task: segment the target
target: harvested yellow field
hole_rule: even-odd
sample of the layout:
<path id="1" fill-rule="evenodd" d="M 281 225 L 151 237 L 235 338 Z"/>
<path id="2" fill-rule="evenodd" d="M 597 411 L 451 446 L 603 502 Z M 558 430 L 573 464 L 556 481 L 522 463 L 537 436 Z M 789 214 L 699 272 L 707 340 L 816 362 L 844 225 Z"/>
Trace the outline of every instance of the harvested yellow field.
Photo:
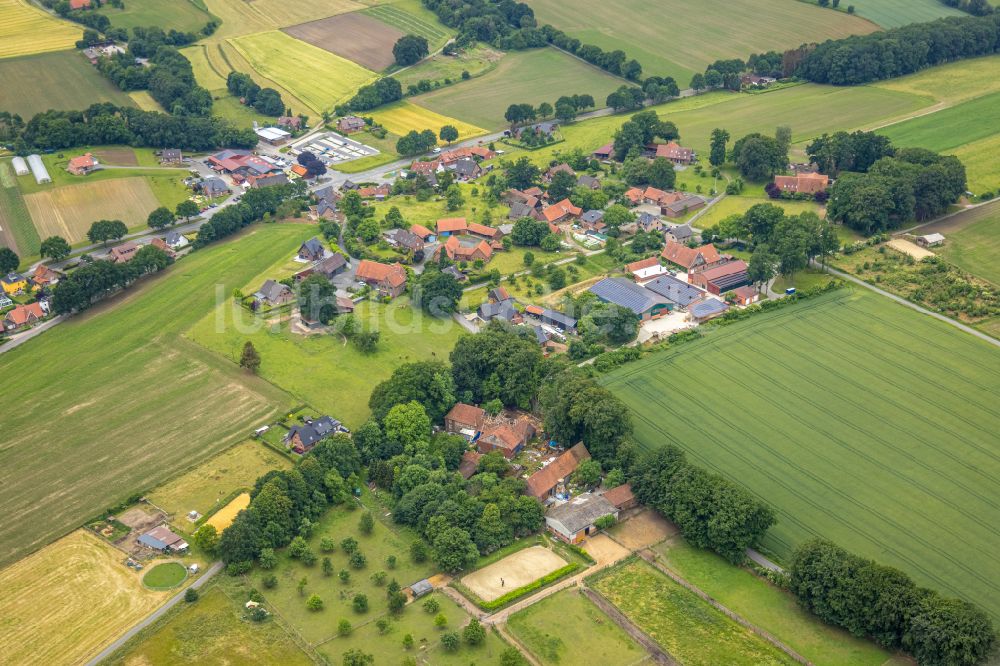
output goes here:
<path id="1" fill-rule="evenodd" d="M 354 0 L 299 0 L 291 3 L 280 0 L 205 0 L 205 4 L 210 12 L 222 20 L 222 24 L 216 34 L 226 38 L 277 28 L 286 27 L 343 13 L 361 10 L 372 4 L 379 4 L 368 0 L 359 3 Z"/>
<path id="2" fill-rule="evenodd" d="M 151 502 L 168 513 L 179 528 L 186 525 L 185 517 L 192 509 L 203 515 L 210 515 L 223 500 L 239 489 L 252 487 L 257 478 L 274 469 L 287 469 L 292 463 L 259 442 L 248 440 L 236 445 L 209 459 L 186 473 L 154 490 L 149 496 Z"/>
<path id="3" fill-rule="evenodd" d="M 101 650 L 104 646 L 166 601 L 171 593 L 151 591 L 143 587 L 140 575 L 125 566 L 123 553 L 83 529 L 74 532 L 0 571 L 0 651 L 6 664 L 79 664 Z"/>
<path id="4" fill-rule="evenodd" d="M 28 4 L 27 0 L 0 0 L 0 58 L 26 55 L 74 48 L 76 41 L 81 38 L 83 30 L 82 26 L 75 26 L 69 22 L 58 20 L 39 9 Z"/>
<path id="5" fill-rule="evenodd" d="M 332 108 L 352 96 L 359 87 L 377 79 L 376 74 L 344 58 L 291 37 L 281 31 L 270 31 L 229 40 L 230 42 L 257 72 L 286 88 L 317 114 Z"/>
<path id="6" fill-rule="evenodd" d="M 230 525 L 240 511 L 248 507 L 251 499 L 249 493 L 242 493 L 208 519 L 206 523 L 213 526 L 220 533 Z"/>
<path id="7" fill-rule="evenodd" d="M 437 134 L 444 125 L 452 125 L 459 131 L 459 140 L 463 140 L 488 133 L 485 129 L 455 119 L 405 101 L 401 101 L 375 110 L 368 114 L 390 132 L 401 136 L 412 130 L 420 131 L 431 129 Z"/>
<path id="8" fill-rule="evenodd" d="M 40 238 L 58 235 L 73 243 L 86 239 L 86 233 L 94 221 L 102 219 L 118 219 L 131 228 L 145 223 L 150 212 L 161 205 L 146 179 L 142 177 L 105 180 L 60 187 L 50 190 L 25 195 L 24 199 Z"/>
<path id="9" fill-rule="evenodd" d="M 179 50 L 182 54 L 190 61 L 196 81 L 201 86 L 210 91 L 222 90 L 226 88 L 226 78 L 229 72 L 228 67 L 224 74 L 217 70 L 208 56 L 208 49 L 217 49 L 217 44 L 198 44 Z"/>
<path id="10" fill-rule="evenodd" d="M 128 95 L 139 108 L 144 111 L 150 111 L 163 112 L 163 110 L 159 103 L 154 100 L 148 91 L 144 90 L 130 91 Z"/>
<path id="11" fill-rule="evenodd" d="M 945 103 L 949 106 L 994 92 L 1000 91 L 1000 54 L 965 60 L 927 69 L 918 73 L 871 84 L 875 87 L 893 91 L 920 95 Z"/>

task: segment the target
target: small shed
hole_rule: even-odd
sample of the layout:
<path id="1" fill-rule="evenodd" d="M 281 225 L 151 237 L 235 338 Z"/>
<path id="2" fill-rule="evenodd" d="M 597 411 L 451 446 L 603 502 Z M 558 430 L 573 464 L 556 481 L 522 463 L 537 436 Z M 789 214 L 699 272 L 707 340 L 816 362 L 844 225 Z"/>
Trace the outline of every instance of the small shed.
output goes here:
<path id="1" fill-rule="evenodd" d="M 409 586 L 414 599 L 416 599 L 426 595 L 433 591 L 433 587 L 428 579 L 423 579 Z"/>
<path id="2" fill-rule="evenodd" d="M 19 156 L 15 156 L 11 163 L 17 176 L 23 176 L 28 175 L 30 171 L 24 158 Z"/>
<path id="3" fill-rule="evenodd" d="M 918 245 L 925 248 L 938 246 L 944 243 L 945 237 L 939 233 L 933 233 L 917 237 L 916 241 Z"/>

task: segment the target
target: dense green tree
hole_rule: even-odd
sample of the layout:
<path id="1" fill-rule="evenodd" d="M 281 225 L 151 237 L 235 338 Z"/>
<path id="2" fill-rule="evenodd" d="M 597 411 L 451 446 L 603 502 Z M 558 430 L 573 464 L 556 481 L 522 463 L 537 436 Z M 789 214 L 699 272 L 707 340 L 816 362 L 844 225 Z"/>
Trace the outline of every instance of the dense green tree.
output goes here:
<path id="1" fill-rule="evenodd" d="M 178 204 L 175 209 L 175 215 L 178 217 L 183 217 L 186 221 L 190 221 L 191 218 L 197 216 L 200 212 L 198 205 L 193 201 L 186 199 Z"/>
<path id="2" fill-rule="evenodd" d="M 320 273 L 314 273 L 300 283 L 297 299 L 301 317 L 307 321 L 318 321 L 324 323 L 330 322 L 337 314 L 336 290 L 330 281 Z"/>
<path id="3" fill-rule="evenodd" d="M 540 380 L 542 354 L 533 337 L 529 337 L 500 322 L 493 322 L 478 334 L 460 337 L 450 356 L 457 395 L 478 404 L 498 397 L 506 405 L 527 408 L 536 394 Z"/>
<path id="4" fill-rule="evenodd" d="M 479 554 L 475 544 L 465 530 L 455 527 L 447 527 L 437 534 L 433 542 L 434 556 L 439 567 L 446 572 L 453 574 L 466 569 L 474 564 L 478 558 Z"/>
<path id="5" fill-rule="evenodd" d="M 384 418 L 384 429 L 386 440 L 400 444 L 408 454 L 412 454 L 428 443 L 431 432 L 431 422 L 425 411 L 424 407 L 417 401 L 394 405 Z"/>
<path id="6" fill-rule="evenodd" d="M 462 286 L 453 276 L 436 269 L 436 265 L 429 265 L 418 279 L 414 293 L 414 301 L 426 312 L 437 317 L 447 317 L 457 310 L 462 294 Z"/>
<path id="7" fill-rule="evenodd" d="M 657 157 L 650 163 L 646 172 L 648 183 L 653 187 L 664 190 L 673 188 L 676 180 L 676 173 L 672 163 L 664 157 Z"/>
<path id="8" fill-rule="evenodd" d="M 601 481 L 601 477 L 603 472 L 601 464 L 599 461 L 592 459 L 580 463 L 573 475 L 574 481 L 579 484 L 588 488 L 595 488 Z"/>
<path id="9" fill-rule="evenodd" d="M 498 505 L 491 503 L 485 506 L 482 514 L 476 523 L 473 534 L 476 545 L 480 553 L 484 555 L 495 551 L 512 542 L 514 537 L 512 527 L 502 519 Z"/>
<path id="10" fill-rule="evenodd" d="M 463 638 L 466 643 L 473 646 L 481 645 L 486 639 L 486 631 L 478 619 L 472 618 L 463 630 Z"/>
<path id="11" fill-rule="evenodd" d="M 733 160 L 744 177 L 754 181 L 762 181 L 770 178 L 776 173 L 783 171 L 787 166 L 788 162 L 787 149 L 783 149 L 781 145 L 776 139 L 762 135 L 758 133 L 753 133 L 742 138 L 735 143 L 732 152 Z"/>
<path id="12" fill-rule="evenodd" d="M 243 347 L 240 360 L 240 367 L 244 368 L 253 373 L 257 372 L 261 363 L 261 358 L 252 342 L 248 340 Z"/>
<path id="13" fill-rule="evenodd" d="M 40 252 L 41 256 L 56 261 L 60 261 L 68 257 L 71 251 L 71 246 L 65 239 L 59 236 L 50 236 L 42 241 L 40 245 Z M 15 269 L 17 264 L 15 262 Z"/>
<path id="14" fill-rule="evenodd" d="M 552 378 L 546 382 L 539 394 L 538 400 L 547 433 L 564 445 L 572 445 L 583 440 L 594 459 L 609 464 L 615 461 L 619 446 L 632 432 L 632 421 L 627 407 L 609 391 L 597 385 L 592 379 L 577 373 L 569 373 Z"/>
<path id="15" fill-rule="evenodd" d="M 86 234 L 91 243 L 101 243 L 106 245 L 108 241 L 117 240 L 121 239 L 127 234 L 128 230 L 127 226 L 119 220 L 100 220 L 93 223 Z"/>
<path id="16" fill-rule="evenodd" d="M 518 219 L 514 224 L 511 235 L 514 245 L 532 247 L 540 245 L 542 239 L 550 233 L 547 223 L 528 217 Z"/>
<path id="17" fill-rule="evenodd" d="M 429 47 L 427 39 L 421 36 L 415 35 L 405 35 L 399 38 L 393 47 L 393 54 L 396 64 L 402 67 L 408 66 L 416 63 L 428 55 L 429 51 Z"/>
<path id="18" fill-rule="evenodd" d="M 521 190 L 527 189 L 535 185 L 539 182 L 541 173 L 538 167 L 527 157 L 522 157 L 514 162 L 506 165 L 505 175 L 507 183 L 511 188 Z"/>
<path id="19" fill-rule="evenodd" d="M 726 159 L 726 147 L 730 137 L 729 132 L 721 128 L 717 128 L 712 131 L 711 140 L 709 161 L 712 166 L 719 167 L 725 163 Z"/>
<path id="20" fill-rule="evenodd" d="M 549 184 L 548 189 L 549 201 L 556 202 L 568 197 L 573 191 L 576 185 L 577 178 L 574 174 L 566 171 L 558 171 L 552 178 Z"/>
<path id="21" fill-rule="evenodd" d="M 456 401 L 455 387 L 450 368 L 446 364 L 439 361 L 427 361 L 404 364 L 396 368 L 390 378 L 375 387 L 369 399 L 368 405 L 375 419 L 382 420 L 393 406 L 415 400 L 422 405 L 433 423 L 441 423 L 445 414 L 449 411 Z"/>
<path id="22" fill-rule="evenodd" d="M 440 128 L 439 135 L 440 139 L 450 144 L 459 138 L 459 131 L 452 125 L 445 125 Z"/>

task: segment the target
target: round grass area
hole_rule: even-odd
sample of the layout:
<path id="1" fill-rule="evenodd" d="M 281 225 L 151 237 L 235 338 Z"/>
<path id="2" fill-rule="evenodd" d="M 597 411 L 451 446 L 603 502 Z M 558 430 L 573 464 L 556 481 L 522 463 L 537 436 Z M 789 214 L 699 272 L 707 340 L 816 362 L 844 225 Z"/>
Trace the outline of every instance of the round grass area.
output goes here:
<path id="1" fill-rule="evenodd" d="M 169 562 L 156 565 L 147 572 L 143 578 L 143 582 L 146 587 L 156 590 L 167 590 L 178 586 L 186 578 L 187 572 L 184 566 L 176 562 Z"/>

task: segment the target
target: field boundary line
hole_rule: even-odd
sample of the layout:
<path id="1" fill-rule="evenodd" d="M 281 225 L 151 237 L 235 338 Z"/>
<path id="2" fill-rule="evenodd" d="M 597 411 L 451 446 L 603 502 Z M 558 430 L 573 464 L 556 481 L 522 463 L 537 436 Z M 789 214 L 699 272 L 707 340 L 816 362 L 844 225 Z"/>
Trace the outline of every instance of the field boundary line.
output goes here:
<path id="1" fill-rule="evenodd" d="M 747 620 L 719 602 L 699 588 L 673 572 L 659 562 L 654 552 L 646 548 L 639 552 L 640 557 L 675 582 L 696 595 L 737 623 L 751 631 L 796 661 L 807 666 L 814 666 L 813 663 L 768 632 Z"/>
<path id="2" fill-rule="evenodd" d="M 581 587 L 582 593 L 624 631 L 646 649 L 653 662 L 665 666 L 681 666 L 678 662 L 657 642 L 636 625 L 611 602 L 598 592 L 585 585 Z"/>
<path id="3" fill-rule="evenodd" d="M 541 662 L 538 661 L 533 653 L 518 639 L 508 629 L 505 622 L 499 622 L 492 625 L 500 635 L 500 636 L 506 640 L 522 654 L 531 666 L 542 666 Z"/>

